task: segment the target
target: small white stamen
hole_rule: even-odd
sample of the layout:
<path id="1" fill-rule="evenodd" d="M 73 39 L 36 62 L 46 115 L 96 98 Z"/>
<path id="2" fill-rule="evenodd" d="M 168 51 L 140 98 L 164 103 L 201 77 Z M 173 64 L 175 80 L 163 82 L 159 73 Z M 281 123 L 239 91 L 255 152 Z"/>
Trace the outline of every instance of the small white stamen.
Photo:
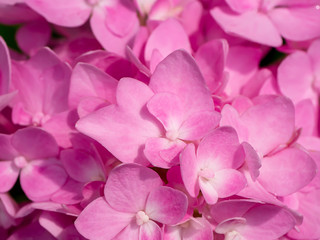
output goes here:
<path id="1" fill-rule="evenodd" d="M 20 168 L 24 168 L 28 163 L 26 158 L 23 156 L 17 156 L 19 157 L 15 157 L 13 161 L 16 166 L 16 167 Z"/>
<path id="2" fill-rule="evenodd" d="M 178 138 L 179 134 L 177 131 L 173 130 L 170 130 L 166 132 L 166 138 L 170 140 L 170 141 L 174 141 Z"/>
<path id="3" fill-rule="evenodd" d="M 144 211 L 139 211 L 136 215 L 136 222 L 138 226 L 139 224 L 139 226 L 149 221 L 149 218 Z"/>

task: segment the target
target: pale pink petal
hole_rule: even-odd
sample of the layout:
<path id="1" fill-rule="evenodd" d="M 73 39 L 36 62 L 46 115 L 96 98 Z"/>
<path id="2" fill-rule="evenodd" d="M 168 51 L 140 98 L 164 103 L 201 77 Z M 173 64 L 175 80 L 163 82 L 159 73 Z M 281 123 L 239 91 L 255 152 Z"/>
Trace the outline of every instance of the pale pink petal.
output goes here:
<path id="1" fill-rule="evenodd" d="M 59 152 L 58 146 L 54 138 L 48 133 L 42 129 L 33 127 L 21 129 L 14 133 L 11 143 L 18 152 L 29 160 L 34 159 L 53 157 L 57 156 Z"/>
<path id="2" fill-rule="evenodd" d="M 219 225 L 215 228 L 215 232 L 221 234 L 227 234 L 230 232 L 231 232 L 235 231 L 236 237 L 233 239 L 237 239 L 237 234 L 238 234 L 237 230 L 242 228 L 244 227 L 246 223 L 246 219 L 241 217 L 233 217 L 235 218 L 227 219 L 226 220 L 219 223 Z M 238 237 L 240 237 L 239 235 Z"/>
<path id="3" fill-rule="evenodd" d="M 195 151 L 195 146 L 192 144 L 188 144 L 186 148 L 182 151 L 180 158 L 181 175 L 183 180 L 183 182 L 189 194 L 193 197 L 197 197 L 197 196 L 199 192 L 198 171 L 197 162 Z"/>
<path id="4" fill-rule="evenodd" d="M 105 176 L 104 171 L 103 173 L 102 167 L 99 163 L 95 158 L 84 151 L 73 149 L 68 149 L 61 152 L 60 157 L 62 163 L 65 169 L 69 175 L 71 177 L 75 180 L 86 183 L 92 181 L 100 180 L 104 180 Z"/>
<path id="5" fill-rule="evenodd" d="M 280 96 L 260 96 L 254 99 L 255 106 L 250 108 L 242 115 L 242 119 L 243 123 L 248 127 L 249 137 L 247 141 L 251 144 L 258 153 L 264 155 L 268 153 L 277 147 L 282 144 L 286 144 L 290 139 L 294 131 L 294 107 L 292 102 L 288 99 L 284 97 Z"/>
<path id="6" fill-rule="evenodd" d="M 318 39 L 319 40 L 314 40 L 310 46 L 309 47 L 307 52 L 309 57 L 310 57 L 312 63 L 314 74 L 315 72 L 317 79 L 318 77 L 318 81 L 320 81 L 320 58 L 319 54 L 317 54 L 320 50 L 320 40 Z"/>
<path id="7" fill-rule="evenodd" d="M 288 148 L 270 157 L 266 157 L 263 159 L 262 166 L 260 169 L 260 175 L 258 181 L 269 191 L 274 194 L 278 196 L 285 196 L 293 193 L 297 191 L 308 184 L 314 177 L 316 173 L 316 165 L 312 158 L 305 152 L 297 148 Z"/>
<path id="8" fill-rule="evenodd" d="M 8 93 L 11 79 L 11 68 L 9 51 L 7 46 L 5 42 L 1 36 L 0 39 L 0 95 Z"/>
<path id="9" fill-rule="evenodd" d="M 196 217 L 198 218 L 191 218 L 189 222 L 188 221 L 189 226 L 182 231 L 183 240 L 212 240 L 213 238 L 213 233 L 211 224 L 203 217 L 202 218 Z"/>
<path id="10" fill-rule="evenodd" d="M 282 36 L 288 39 L 296 41 L 302 41 L 312 39 L 320 36 L 320 30 L 317 23 L 320 19 L 319 9 L 316 8 L 316 4 L 308 7 L 279 7 L 275 8 L 268 12 L 268 16 L 269 16 L 271 20 L 275 25 Z"/>
<path id="11" fill-rule="evenodd" d="M 153 115 L 163 124 L 164 128 L 168 131 L 172 130 L 175 131 L 179 129 L 184 119 L 184 113 L 182 104 L 182 100 L 176 95 L 170 93 L 166 93 L 165 92 L 161 93 L 156 94 L 148 101 L 147 106 L 149 112 Z"/>
<path id="12" fill-rule="evenodd" d="M 213 40 L 201 45 L 195 54 L 195 58 L 198 65 L 203 75 L 207 85 L 211 92 L 215 92 L 217 90 L 222 86 L 223 82 L 222 82 L 224 75 L 224 69 L 226 61 L 227 54 L 229 49 L 227 40 Z"/>
<path id="13" fill-rule="evenodd" d="M 125 50 L 128 43 L 132 40 L 138 29 L 138 24 L 139 26 L 138 20 L 136 16 L 136 13 L 131 10 L 125 10 L 125 7 L 121 7 L 123 11 L 122 10 L 122 14 L 127 12 L 129 18 L 131 22 L 124 22 L 120 19 L 121 24 L 125 23 L 129 24 L 126 26 L 131 26 L 129 29 L 125 27 L 126 28 L 122 29 L 126 31 L 121 33 L 126 35 L 122 36 L 119 36 L 118 33 L 114 33 L 113 30 L 116 31 L 117 23 L 113 21 L 107 24 L 106 19 L 107 10 L 102 8 L 102 9 L 98 8 L 94 10 L 90 22 L 91 28 L 94 34 L 97 39 L 106 50 L 113 52 L 121 56 L 125 56 Z M 127 19 L 127 16 L 123 16 L 124 19 Z M 116 12 L 116 9 L 112 10 Z"/>
<path id="14" fill-rule="evenodd" d="M 160 136 L 160 124 L 148 111 L 145 106 L 148 100 L 152 97 L 153 93 L 147 86 L 137 80 L 127 78 L 123 78 L 119 82 L 117 90 L 117 105 L 111 105 L 101 109 L 81 119 L 77 122 L 76 127 L 79 131 L 91 137 L 96 140 L 109 150 L 116 158 L 123 162 L 138 162 L 144 165 L 148 163 L 142 152 L 146 141 L 149 137 L 156 137 Z"/>
<path id="15" fill-rule="evenodd" d="M 149 217 L 151 219 L 164 224 L 177 224 L 184 217 L 187 212 L 188 203 L 187 196 L 182 192 L 169 187 L 161 186 L 151 191 L 149 195 L 146 203 L 145 212 Z"/>
<path id="16" fill-rule="evenodd" d="M 226 8 L 222 7 L 217 7 L 210 11 L 212 15 L 225 32 L 237 35 L 249 40 L 266 45 L 276 47 L 282 45 L 282 40 L 280 35 L 278 31 L 271 21 L 268 16 L 262 13 L 253 11 L 249 11 L 242 14 L 237 14 Z"/>
<path id="17" fill-rule="evenodd" d="M 164 21 L 154 30 L 152 32 L 146 44 L 144 57 L 146 61 L 150 61 L 154 50 L 158 50 L 160 55 L 163 58 L 158 58 L 156 63 L 154 63 L 154 67 L 162 60 L 175 50 L 182 49 L 186 50 L 189 53 L 191 53 L 191 48 L 188 37 L 185 31 L 179 22 L 173 18 L 169 18 L 168 20 Z"/>
<path id="18" fill-rule="evenodd" d="M 245 153 L 245 161 L 246 163 L 252 179 L 254 181 L 257 179 L 260 174 L 260 169 L 262 165 L 261 164 L 261 160 L 256 152 L 250 144 L 246 142 L 244 142 L 241 144 Z"/>
<path id="19" fill-rule="evenodd" d="M 230 127 L 221 127 L 208 134 L 200 143 L 197 152 L 197 156 L 198 162 L 201 166 L 205 167 L 205 166 L 215 171 L 226 168 L 238 168 L 243 164 L 244 160 L 244 156 L 239 155 L 239 146 L 240 146 L 236 131 Z"/>
<path id="20" fill-rule="evenodd" d="M 85 23 L 89 16 L 91 12 L 91 7 L 85 1 L 81 0 L 70 0 L 66 2 L 62 0 L 53 1 L 41 0 L 26 0 L 27 5 L 37 12 L 41 15 L 45 17 L 48 21 L 61 26 L 72 27 L 79 26 Z"/>
<path id="21" fill-rule="evenodd" d="M 133 219 L 128 225 L 128 226 L 121 231 L 115 238 L 117 240 L 139 240 L 140 226 L 138 225 L 137 224 L 135 219 Z"/>
<path id="22" fill-rule="evenodd" d="M 213 111 L 201 111 L 203 112 L 199 112 L 195 113 L 185 120 L 180 128 L 179 133 L 179 138 L 188 141 L 193 141 L 198 140 L 202 138 L 208 133 L 215 129 L 218 125 L 221 117 L 220 113 Z"/>
<path id="23" fill-rule="evenodd" d="M 195 112 L 204 111 L 212 111 L 214 108 L 210 92 L 206 86 L 200 71 L 193 58 L 186 52 L 181 50 L 178 50 L 172 53 L 161 62 L 159 64 L 151 77 L 149 86 L 155 93 L 164 92 L 172 93 L 178 96 L 182 101 L 182 105 L 185 112 L 185 116 L 186 118 L 190 116 Z"/>
<path id="24" fill-rule="evenodd" d="M 104 191 L 106 200 L 114 209 L 125 212 L 137 212 L 145 208 L 146 201 L 149 194 L 152 190 L 162 185 L 162 181 L 156 172 L 151 169 L 135 164 L 123 164 L 113 169 L 110 174 L 107 180 Z"/>
<path id="25" fill-rule="evenodd" d="M 218 198 L 219 197 L 217 192 L 215 189 L 215 188 L 208 179 L 205 179 L 201 177 L 199 179 L 199 184 L 201 191 L 202 194 L 206 202 L 206 203 L 210 204 L 214 204 L 217 202 Z"/>
<path id="26" fill-rule="evenodd" d="M 88 205 L 81 213 L 75 222 L 75 226 L 79 233 L 85 237 L 90 239 L 103 240 L 109 240 L 114 239 L 114 237 L 130 224 L 131 220 L 135 217 L 132 213 L 125 213 L 114 210 L 102 197 L 95 200 Z"/>
<path id="27" fill-rule="evenodd" d="M 109 75 L 97 68 L 91 65 L 84 63 L 78 63 L 73 70 L 71 78 L 70 86 L 69 99 L 69 106 L 73 108 L 77 107 L 81 101 L 85 98 L 90 97 L 98 97 L 109 103 L 116 103 L 116 89 L 118 81 Z"/>
<path id="28" fill-rule="evenodd" d="M 310 136 L 314 133 L 316 126 L 316 109 L 310 99 L 306 99 L 299 102 L 295 105 L 295 124 L 297 129 L 301 128 L 301 135 L 306 136 Z"/>
<path id="29" fill-rule="evenodd" d="M 47 45 L 50 39 L 51 35 L 51 28 L 49 24 L 49 23 L 44 20 L 36 20 L 38 21 L 29 22 L 24 25 L 17 30 L 16 37 L 17 43 L 20 49 L 24 51 L 26 53 L 30 55 L 34 53 L 39 49 Z"/>
<path id="30" fill-rule="evenodd" d="M 219 197 L 222 198 L 228 197 L 236 194 L 243 189 L 246 185 L 247 184 L 246 179 L 242 173 L 236 170 L 232 169 L 223 169 L 215 173 L 214 177 L 212 180 L 212 184 L 215 189 L 217 192 Z"/>
<path id="31" fill-rule="evenodd" d="M 312 83 L 314 78 L 312 68 L 311 61 L 308 55 L 304 52 L 300 51 L 296 51 L 284 59 L 279 66 L 278 71 L 278 81 L 279 87 L 282 93 L 287 96 L 291 99 L 296 103 L 306 98 L 313 98 L 312 89 Z"/>
<path id="32" fill-rule="evenodd" d="M 67 174 L 63 168 L 58 162 L 54 161 L 46 160 L 47 161 L 41 160 L 35 160 L 22 169 L 20 176 L 20 180 L 21 186 L 23 190 L 28 197 L 29 198 L 34 201 L 44 201 L 49 200 L 50 196 L 60 189 L 63 186 L 67 179 Z"/>
<path id="33" fill-rule="evenodd" d="M 243 13 L 247 11 L 253 11 L 258 10 L 258 9 L 262 3 L 262 1 L 260 0 L 240 0 L 242 1 L 234 0 L 226 0 L 227 3 L 232 10 L 237 12 L 239 13 Z"/>
<path id="34" fill-rule="evenodd" d="M 97 111 L 97 110 L 107 106 L 111 104 L 103 98 L 95 97 L 87 97 L 80 101 L 77 108 L 77 112 L 79 116 L 79 118 L 82 118 L 95 111 Z"/>
<path id="35" fill-rule="evenodd" d="M 144 154 L 152 165 L 155 166 L 163 168 L 169 168 L 173 166 L 178 164 L 178 154 L 182 151 L 186 144 L 182 141 L 178 139 L 177 139 L 173 141 L 166 138 L 148 138 L 146 141 L 144 150 L 143 151 Z"/>
<path id="36" fill-rule="evenodd" d="M 6 94 L 4 94 L 0 96 L 0 111 L 6 107 L 6 106 L 10 104 L 15 97 L 17 95 L 18 91 L 16 91 Z"/>
<path id="37" fill-rule="evenodd" d="M 161 240 L 162 238 L 162 233 L 160 228 L 156 223 L 152 221 L 149 221 L 140 226 L 139 236 L 139 240 Z"/>
<path id="38" fill-rule="evenodd" d="M 8 192 L 14 185 L 19 175 L 20 169 L 17 168 L 12 161 L 0 161 L 0 192 Z"/>

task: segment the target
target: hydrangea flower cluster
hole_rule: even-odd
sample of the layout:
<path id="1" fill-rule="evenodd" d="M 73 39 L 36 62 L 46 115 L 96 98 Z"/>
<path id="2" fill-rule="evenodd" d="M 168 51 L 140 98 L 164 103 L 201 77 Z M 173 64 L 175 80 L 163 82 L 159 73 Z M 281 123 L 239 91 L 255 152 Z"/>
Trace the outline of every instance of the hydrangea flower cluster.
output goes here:
<path id="1" fill-rule="evenodd" d="M 9 240 L 34 239 L 151 240 L 320 240 L 320 128 L 319 113 L 320 73 L 320 0 L 48 0 L 0 0 L 0 25 L 15 25 L 17 49 L 9 48 L 3 36 L 0 41 L 0 238 Z"/>

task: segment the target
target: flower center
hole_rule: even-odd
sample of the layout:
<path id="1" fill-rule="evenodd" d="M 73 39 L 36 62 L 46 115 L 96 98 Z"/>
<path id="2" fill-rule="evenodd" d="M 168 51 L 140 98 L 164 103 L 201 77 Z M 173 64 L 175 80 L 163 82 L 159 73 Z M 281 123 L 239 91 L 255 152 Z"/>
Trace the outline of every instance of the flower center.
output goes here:
<path id="1" fill-rule="evenodd" d="M 15 157 L 14 160 L 13 159 L 15 165 L 19 168 L 24 168 L 28 163 L 27 159 L 23 156 L 17 156 L 19 157 Z"/>
<path id="2" fill-rule="evenodd" d="M 234 231 L 227 232 L 225 235 L 225 240 L 243 240 L 243 238 L 238 232 L 233 230 Z"/>
<path id="3" fill-rule="evenodd" d="M 166 132 L 166 138 L 172 141 L 174 141 L 178 138 L 179 134 L 176 130 L 170 130 Z"/>
<path id="4" fill-rule="evenodd" d="M 32 123 L 36 126 L 38 126 L 42 125 L 47 121 L 49 120 L 51 116 L 47 114 L 48 115 L 46 115 L 41 112 L 37 112 L 33 117 L 32 119 Z"/>
<path id="5" fill-rule="evenodd" d="M 144 211 L 139 211 L 136 215 L 136 222 L 138 226 L 139 224 L 139 226 L 149 221 L 149 218 Z"/>

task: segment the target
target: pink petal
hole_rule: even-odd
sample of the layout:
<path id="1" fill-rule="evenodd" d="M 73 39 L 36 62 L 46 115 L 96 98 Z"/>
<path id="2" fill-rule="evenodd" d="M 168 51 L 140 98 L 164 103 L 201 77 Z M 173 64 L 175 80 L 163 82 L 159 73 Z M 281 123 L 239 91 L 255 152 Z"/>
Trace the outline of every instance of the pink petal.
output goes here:
<path id="1" fill-rule="evenodd" d="M 192 197 L 196 197 L 199 193 L 198 171 L 197 162 L 195 151 L 195 146 L 192 144 L 188 144 L 186 148 L 182 151 L 180 158 L 181 176 L 182 176 L 183 182 L 188 192 Z"/>
<path id="2" fill-rule="evenodd" d="M 161 186 L 151 191 L 149 195 L 146 203 L 145 212 L 149 217 L 151 219 L 164 224 L 176 224 L 186 215 L 188 205 L 188 201 L 186 195 L 180 191 L 171 188 L 169 187 Z"/>
<path id="3" fill-rule="evenodd" d="M 8 192 L 14 185 L 19 175 L 20 169 L 17 168 L 12 161 L 0 161 L 0 192 Z"/>
<path id="4" fill-rule="evenodd" d="M 295 226 L 295 221 L 293 217 L 290 212 L 284 209 L 277 206 L 269 205 L 263 205 L 254 207 L 246 213 L 243 216 L 247 221 L 245 226 L 236 230 L 246 239 L 251 240 L 260 239 L 271 240 L 279 238 Z"/>
<path id="5" fill-rule="evenodd" d="M 210 183 L 210 181 L 201 177 L 199 179 L 199 185 L 203 196 L 206 202 L 206 203 L 210 204 L 214 204 L 216 203 L 218 199 L 218 195 L 217 191 L 216 191 L 214 186 Z"/>
<path id="6" fill-rule="evenodd" d="M 51 194 L 50 200 L 54 202 L 64 204 L 66 205 L 77 204 L 82 200 L 83 200 L 82 192 L 83 186 L 84 185 L 82 182 L 78 182 L 74 180 L 71 178 L 67 178 L 64 185 L 60 187 L 61 188 L 57 191 L 52 195 Z"/>
<path id="7" fill-rule="evenodd" d="M 188 141 L 193 141 L 198 140 L 202 138 L 209 132 L 210 132 L 218 126 L 221 116 L 218 112 L 212 111 L 204 111 L 195 113 L 194 114 L 184 121 L 179 131 L 179 138 Z"/>
<path id="8" fill-rule="evenodd" d="M 247 11 L 253 11 L 258 10 L 259 6 L 260 5 L 262 1 L 256 0 L 244 0 L 240 1 L 234 0 L 226 0 L 227 3 L 232 10 L 237 12 L 239 13 L 243 13 Z"/>
<path id="9" fill-rule="evenodd" d="M 306 98 L 313 97 L 312 88 L 313 77 L 314 79 L 312 68 L 311 61 L 308 55 L 304 52 L 300 51 L 296 51 L 284 59 L 279 66 L 278 71 L 278 81 L 279 87 L 282 93 L 287 96 L 291 99 L 296 103 Z"/>
<path id="10" fill-rule="evenodd" d="M 150 61 L 154 50 L 158 50 L 161 57 L 160 59 L 158 58 L 156 63 L 154 63 L 154 67 L 155 66 L 172 52 L 179 49 L 183 49 L 189 53 L 191 53 L 191 48 L 188 37 L 185 31 L 179 22 L 173 18 L 169 18 L 161 23 L 157 28 L 153 30 L 146 44 L 144 57 L 146 61 Z M 151 69 L 152 72 L 155 69 Z"/>
<path id="11" fill-rule="evenodd" d="M 166 92 L 175 94 L 181 99 L 186 118 L 193 114 L 194 112 L 205 111 L 212 111 L 213 107 L 213 104 L 210 92 L 206 86 L 203 78 L 193 58 L 186 52 L 181 50 L 177 50 L 164 59 L 157 67 L 150 80 L 149 86 L 155 93 Z"/>
<path id="12" fill-rule="evenodd" d="M 215 232 L 221 234 L 227 234 L 230 232 L 235 231 L 235 234 L 239 233 L 236 231 L 244 227 L 246 223 L 246 219 L 241 217 L 233 217 L 235 218 L 228 219 L 220 223 L 219 224 L 215 229 Z M 235 238 L 236 240 L 237 238 L 237 237 Z M 239 237 L 241 236 L 237 236 Z"/>
<path id="13" fill-rule="evenodd" d="M 128 240 L 126 239 L 135 240 L 139 240 L 140 228 L 140 226 L 136 223 L 135 219 L 129 223 L 127 227 L 122 230 L 116 237 L 115 239 L 120 240 Z"/>
<path id="14" fill-rule="evenodd" d="M 79 116 L 79 118 L 82 118 L 93 112 L 98 110 L 111 104 L 107 101 L 101 98 L 97 97 L 87 97 L 79 102 L 77 109 L 77 112 Z"/>
<path id="15" fill-rule="evenodd" d="M 228 49 L 228 44 L 226 40 L 222 40 L 213 40 L 201 45 L 195 54 L 195 58 L 198 65 L 203 75 L 207 85 L 211 92 L 214 92 L 220 88 L 223 83 L 222 80 L 224 76 L 224 70 Z"/>
<path id="16" fill-rule="evenodd" d="M 259 168 L 260 170 L 261 166 L 261 161 L 258 155 L 251 145 L 246 142 L 244 142 L 241 144 L 245 153 L 246 158 L 245 161 L 246 163 L 252 179 L 254 181 L 257 179 L 260 174 Z"/>
<path id="17" fill-rule="evenodd" d="M 281 35 L 288 39 L 296 41 L 302 41 L 312 39 L 320 36 L 320 30 L 317 23 L 320 21 L 320 16 L 319 11 L 316 7 L 316 5 L 312 5 L 308 7 L 287 7 L 289 8 L 281 7 L 275 8 L 268 12 L 268 15 L 279 31 Z M 286 19 L 286 21 L 283 20 Z"/>
<path id="18" fill-rule="evenodd" d="M 0 96 L 0 111 L 6 107 L 6 106 L 10 104 L 17 94 L 19 92 L 15 91 L 7 94 L 4 94 Z"/>
<path id="19" fill-rule="evenodd" d="M 174 130 L 178 130 L 180 127 L 183 121 L 184 113 L 181 104 L 182 103 L 181 99 L 177 96 L 173 94 L 169 93 L 157 93 L 148 101 L 147 106 L 148 109 L 150 113 L 156 117 L 163 125 L 167 131 Z"/>
<path id="20" fill-rule="evenodd" d="M 135 164 L 123 164 L 113 169 L 110 174 L 107 180 L 104 191 L 105 197 L 110 206 L 115 209 L 120 211 L 127 212 L 135 213 L 141 210 L 145 209 L 145 205 L 149 194 L 152 190 L 162 185 L 162 181 L 156 172 L 148 168 Z"/>
<path id="21" fill-rule="evenodd" d="M 102 167 L 99 163 L 95 158 L 84 151 L 73 149 L 69 149 L 61 151 L 60 158 L 65 169 L 69 175 L 71 177 L 75 180 L 86 183 L 91 181 L 100 180 L 104 180 L 105 176 L 104 171 L 103 173 Z"/>
<path id="22" fill-rule="evenodd" d="M 237 168 L 241 166 L 244 160 L 244 156 L 239 155 L 237 158 L 236 156 L 241 153 L 239 151 L 239 146 L 240 146 L 236 131 L 230 127 L 221 127 L 216 129 L 206 136 L 200 143 L 197 152 L 197 157 L 199 165 L 204 166 L 211 169 L 215 171 L 226 168 Z"/>
<path id="23" fill-rule="evenodd" d="M 299 149 L 295 148 L 288 148 L 270 157 L 266 157 L 263 159 L 262 166 L 260 170 L 260 175 L 258 179 L 261 184 L 269 191 L 274 194 L 278 196 L 285 196 L 293 193 L 297 191 L 308 184 L 314 177 L 316 173 L 316 167 L 315 163 L 311 157 L 305 152 Z"/>
<path id="24" fill-rule="evenodd" d="M 276 47 L 282 45 L 282 40 L 280 35 L 278 31 L 271 21 L 268 16 L 262 13 L 254 11 L 249 11 L 242 14 L 236 14 L 230 10 L 226 8 L 222 7 L 217 7 L 210 11 L 213 17 L 226 33 L 229 33 L 237 35 L 249 40 L 266 45 Z"/>
<path id="25" fill-rule="evenodd" d="M 132 213 L 125 213 L 114 210 L 102 197 L 95 200 L 88 205 L 81 213 L 75 222 L 75 226 L 79 233 L 85 237 L 90 239 L 105 240 L 111 240 L 126 227 L 129 225 L 134 216 Z"/>
<path id="26" fill-rule="evenodd" d="M 54 2 L 50 1 L 42 0 L 26 0 L 25 2 L 34 10 L 46 18 L 48 21 L 61 26 L 72 27 L 79 26 L 85 23 L 89 16 L 91 12 L 91 7 L 85 2 L 87 1 L 71 0 L 66 2 L 62 0 L 58 0 Z"/>
<path id="27" fill-rule="evenodd" d="M 128 78 L 124 78 L 119 81 L 117 92 L 117 105 L 111 105 L 101 109 L 81 119 L 77 123 L 76 128 L 81 132 L 91 137 L 96 140 L 109 150 L 116 158 L 123 162 L 138 162 L 144 165 L 148 163 L 142 151 L 146 140 L 150 137 L 156 137 L 160 136 L 160 128 L 158 124 L 151 114 L 147 110 L 145 106 L 148 100 L 152 97 L 153 93 L 147 86 L 137 80 Z"/>
<path id="28" fill-rule="evenodd" d="M 62 166 L 55 161 L 45 160 L 47 161 L 39 160 L 35 160 L 22 169 L 20 176 L 20 180 L 21 186 L 23 190 L 28 197 L 29 198 L 34 201 L 44 201 L 49 200 L 50 196 L 60 189 L 63 186 L 67 179 L 67 175 L 65 171 Z"/>
<path id="29" fill-rule="evenodd" d="M 319 78 L 320 80 L 320 58 L 319 54 L 317 54 L 320 50 L 320 40 L 318 39 L 319 40 L 314 40 L 310 46 L 309 47 L 307 52 L 311 60 L 313 68 L 314 74 L 315 72 L 317 79 L 318 77 L 318 81 L 320 81 Z"/>
<path id="30" fill-rule="evenodd" d="M 12 137 L 12 144 L 17 151 L 22 155 L 28 159 L 36 159 L 54 157 L 58 155 L 59 151 L 58 145 L 55 140 L 50 134 L 43 130 L 39 128 L 31 127 L 21 129 L 14 133 Z"/>
<path id="31" fill-rule="evenodd" d="M 7 46 L 5 42 L 1 36 L 0 39 L 0 95 L 8 93 L 11 79 L 11 68 L 9 51 Z"/>
<path id="32" fill-rule="evenodd" d="M 81 101 L 85 98 L 92 97 L 98 97 L 109 103 L 116 103 L 116 89 L 118 82 L 117 80 L 93 66 L 85 63 L 78 63 L 73 70 L 71 78 L 69 97 L 69 106 L 73 108 L 77 107 Z"/>
<path id="33" fill-rule="evenodd" d="M 121 21 L 118 23 L 112 19 L 109 23 L 106 23 L 107 18 L 107 13 L 106 9 L 102 9 L 96 8 L 93 12 L 90 22 L 91 28 L 95 36 L 102 46 L 107 50 L 115 53 L 121 56 L 125 56 L 125 50 L 127 45 L 132 39 L 136 33 L 138 29 L 138 20 L 136 16 L 136 13 L 131 10 L 125 9 L 125 7 L 121 7 L 121 14 L 128 14 L 128 18 L 124 15 L 122 19 L 116 18 Z M 127 19 L 130 18 L 130 22 L 124 22 L 123 19 Z M 117 29 L 119 23 L 121 27 L 120 33 Z M 125 35 L 119 37 L 119 33 Z M 126 23 L 126 26 L 122 27 L 124 23 Z M 115 9 L 111 11 L 116 11 L 116 9 Z M 130 28 L 126 27 L 130 26 Z"/>
<path id="34" fill-rule="evenodd" d="M 254 102 L 256 105 L 250 108 L 242 115 L 242 119 L 243 123 L 247 126 L 249 134 L 249 139 L 247 140 L 254 148 L 259 154 L 264 155 L 268 153 L 277 147 L 282 144 L 286 144 L 290 139 L 294 131 L 294 107 L 291 101 L 285 97 L 279 96 L 270 96 L 261 96 L 254 99 Z"/>
<path id="35" fill-rule="evenodd" d="M 12 160 L 16 157 L 20 155 L 19 154 L 16 150 L 12 145 L 11 141 L 12 139 L 12 135 L 10 135 L 0 134 L 0 159 L 3 160 Z"/>
<path id="36" fill-rule="evenodd" d="M 29 55 L 33 55 L 37 50 L 48 45 L 51 35 L 51 28 L 49 24 L 49 23 L 44 20 L 38 20 L 31 22 L 27 23 L 18 29 L 17 33 L 16 34 L 16 38 L 19 48 Z"/>
<path id="37" fill-rule="evenodd" d="M 148 221 L 148 222 L 141 225 L 139 233 L 139 240 L 161 240 L 162 238 L 162 232 L 160 228 L 156 223 L 152 221 Z"/>
<path id="38" fill-rule="evenodd" d="M 219 197 L 222 198 L 228 197 L 236 194 L 240 191 L 245 187 L 247 183 L 245 178 L 243 174 L 240 172 L 236 170 L 232 169 L 223 169 L 215 173 L 214 177 L 212 180 L 212 184 L 215 189 L 217 192 Z"/>
<path id="39" fill-rule="evenodd" d="M 182 141 L 178 139 L 172 141 L 166 138 L 148 138 L 145 145 L 145 149 L 143 151 L 144 154 L 152 165 L 155 166 L 163 168 L 169 168 L 173 166 L 178 164 L 178 157 L 180 152 L 182 151 L 186 144 Z"/>

